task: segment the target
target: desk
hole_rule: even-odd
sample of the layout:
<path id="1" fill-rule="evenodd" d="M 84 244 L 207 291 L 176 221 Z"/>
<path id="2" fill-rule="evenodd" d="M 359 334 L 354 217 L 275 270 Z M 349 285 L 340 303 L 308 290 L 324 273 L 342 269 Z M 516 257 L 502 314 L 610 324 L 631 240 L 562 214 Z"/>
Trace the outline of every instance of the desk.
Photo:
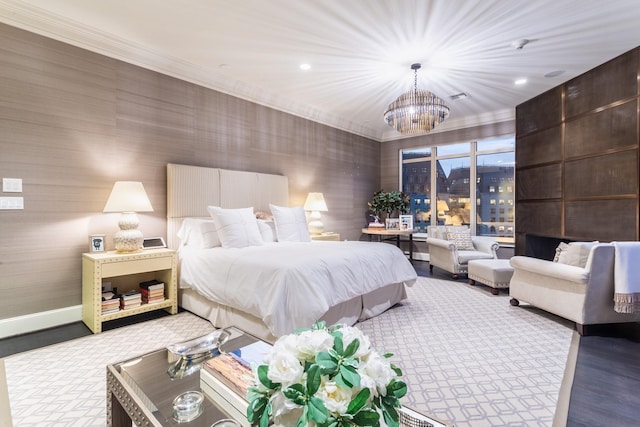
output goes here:
<path id="1" fill-rule="evenodd" d="M 371 241 L 374 235 L 378 236 L 379 241 L 395 239 L 397 247 L 400 248 L 400 236 L 409 236 L 409 259 L 413 261 L 413 238 L 414 230 L 389 230 L 382 228 L 379 229 L 375 228 L 363 228 L 361 233 L 369 235 L 369 240 Z"/>

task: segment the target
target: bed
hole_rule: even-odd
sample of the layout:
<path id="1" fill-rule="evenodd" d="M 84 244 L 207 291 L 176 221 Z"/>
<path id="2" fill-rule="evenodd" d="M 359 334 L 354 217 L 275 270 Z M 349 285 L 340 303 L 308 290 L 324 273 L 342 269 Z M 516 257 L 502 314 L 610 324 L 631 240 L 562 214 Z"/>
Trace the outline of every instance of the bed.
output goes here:
<path id="1" fill-rule="evenodd" d="M 167 238 L 169 247 L 178 250 L 179 270 L 179 299 L 181 307 L 209 320 L 217 327 L 235 326 L 270 342 L 296 328 L 310 326 L 314 321 L 324 320 L 331 324 L 339 322 L 351 324 L 380 314 L 406 298 L 406 286 L 411 286 L 417 279 L 416 272 L 404 254 L 395 246 L 384 243 L 353 241 L 345 242 L 309 241 L 302 207 L 288 207 L 288 180 L 285 176 L 182 165 L 167 164 Z M 256 219 L 255 212 L 276 215 L 276 222 Z M 231 228 L 242 232 L 224 234 L 229 223 Z M 260 236 L 255 235 L 254 222 Z M 235 245 L 235 238 L 242 242 Z"/>

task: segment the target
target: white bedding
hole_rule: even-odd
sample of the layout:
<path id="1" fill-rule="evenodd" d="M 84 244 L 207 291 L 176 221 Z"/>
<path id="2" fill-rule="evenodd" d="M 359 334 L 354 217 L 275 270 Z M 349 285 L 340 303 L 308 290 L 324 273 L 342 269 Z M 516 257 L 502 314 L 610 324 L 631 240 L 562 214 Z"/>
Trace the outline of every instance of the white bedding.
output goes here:
<path id="1" fill-rule="evenodd" d="M 246 247 L 238 249 L 221 247 L 202 249 L 185 246 L 179 249 L 180 269 L 180 287 L 191 288 L 212 301 L 235 308 L 262 319 L 273 335 L 280 336 L 290 333 L 293 329 L 310 325 L 335 305 L 393 283 L 403 283 L 410 286 L 417 280 L 416 272 L 404 254 L 395 246 L 385 243 L 352 241 L 342 242 L 315 241 L 311 242 L 282 242 Z"/>

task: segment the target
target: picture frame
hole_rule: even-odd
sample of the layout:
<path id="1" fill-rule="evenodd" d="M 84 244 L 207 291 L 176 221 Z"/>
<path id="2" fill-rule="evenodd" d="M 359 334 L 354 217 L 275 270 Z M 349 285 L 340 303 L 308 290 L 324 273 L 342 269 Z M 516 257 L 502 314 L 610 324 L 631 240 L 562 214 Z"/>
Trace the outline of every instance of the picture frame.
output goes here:
<path id="1" fill-rule="evenodd" d="M 413 215 L 401 215 L 399 216 L 400 224 L 400 229 L 403 230 L 413 230 Z"/>
<path id="2" fill-rule="evenodd" d="M 399 230 L 400 228 L 400 219 L 398 218 L 386 218 L 385 221 L 385 228 L 388 230 Z"/>
<path id="3" fill-rule="evenodd" d="M 105 246 L 105 234 L 94 234 L 89 236 L 89 253 L 98 253 L 106 251 Z"/>

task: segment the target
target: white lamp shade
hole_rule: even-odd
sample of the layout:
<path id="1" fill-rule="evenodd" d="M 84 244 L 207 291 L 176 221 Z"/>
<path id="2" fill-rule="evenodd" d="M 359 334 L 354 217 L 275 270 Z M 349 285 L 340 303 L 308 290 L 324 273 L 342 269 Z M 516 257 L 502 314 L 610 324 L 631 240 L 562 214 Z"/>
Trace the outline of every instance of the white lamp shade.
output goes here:
<path id="1" fill-rule="evenodd" d="M 103 212 L 107 213 L 112 212 L 152 212 L 153 209 L 141 182 L 127 181 L 117 181 L 114 185 L 108 200 L 104 208 Z"/>
<path id="2" fill-rule="evenodd" d="M 304 205 L 304 210 L 309 211 L 313 211 L 324 212 L 328 211 L 328 210 L 323 194 L 318 192 L 312 192 L 308 194 L 308 195 Z"/>

